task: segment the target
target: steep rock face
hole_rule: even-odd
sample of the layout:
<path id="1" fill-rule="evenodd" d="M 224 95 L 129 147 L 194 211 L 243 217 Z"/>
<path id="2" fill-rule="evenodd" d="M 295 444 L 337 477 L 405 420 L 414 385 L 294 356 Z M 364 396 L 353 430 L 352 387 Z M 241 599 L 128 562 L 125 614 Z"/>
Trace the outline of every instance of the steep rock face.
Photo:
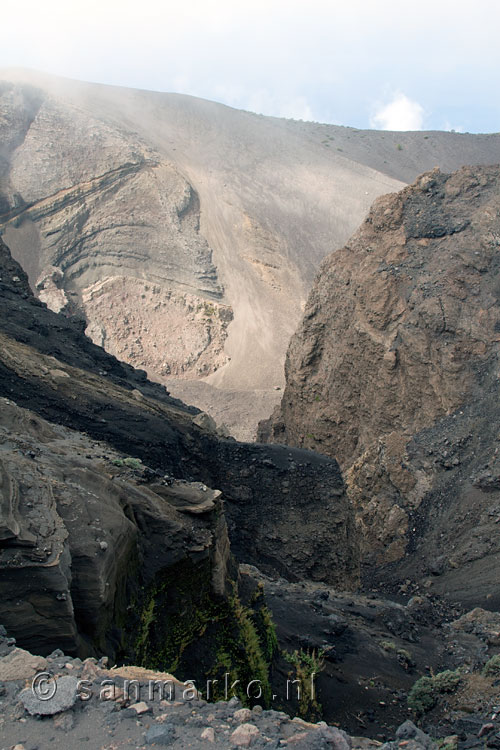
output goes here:
<path id="1" fill-rule="evenodd" d="M 497 163 L 500 158 L 500 136 L 444 133 L 386 133 L 263 117 L 191 97 L 87 84 L 24 71 L 6 71 L 0 103 L 4 160 L 0 188 L 0 230 L 50 308 L 84 316 L 94 340 L 163 383 L 174 377 L 176 396 L 195 399 L 194 403 L 227 423 L 239 439 L 254 439 L 257 420 L 269 415 L 280 396 L 275 388 L 283 384 L 283 367 L 287 345 L 299 322 L 314 274 L 325 255 L 348 240 L 378 195 L 398 189 L 422 171 L 437 164 L 449 170 L 470 163 Z M 225 317 L 207 322 L 188 312 L 183 329 L 177 325 L 181 312 L 191 306 L 192 294 L 199 299 L 194 306 L 211 302 Z M 159 308 L 142 285 L 157 286 L 172 301 Z M 137 318 L 136 333 L 119 324 L 120 307 Z M 123 279 L 122 305 L 110 307 L 117 276 Z"/>
<path id="2" fill-rule="evenodd" d="M 401 429 L 413 432 L 461 405 L 476 385 L 475 370 L 497 355 L 499 335 L 498 278 L 499 196 L 497 168 L 465 169 L 451 176 L 435 172 L 423 175 L 412 187 L 377 200 L 361 228 L 344 248 L 333 253 L 322 265 L 298 331 L 291 341 L 286 364 L 287 384 L 280 411 L 273 420 L 273 435 L 288 443 L 317 449 L 336 458 L 347 467 L 378 437 Z"/>
<path id="3" fill-rule="evenodd" d="M 297 580 L 309 577 L 346 589 L 358 582 L 358 555 L 354 521 L 337 463 L 320 455 L 283 447 L 239 444 L 199 425 L 199 412 L 170 397 L 162 386 L 147 381 L 145 374 L 119 362 L 85 337 L 79 323 L 52 312 L 31 294 L 26 276 L 0 239 L 0 397 L 4 397 L 1 414 L 0 562 L 3 582 L 0 617 L 22 643 L 29 645 L 54 606 L 62 612 L 45 631 L 47 651 L 61 640 L 69 650 L 120 650 L 124 625 L 113 631 L 129 599 L 126 572 L 140 569 L 144 587 L 176 566 L 193 569 L 203 576 L 205 600 L 210 597 L 209 584 L 220 597 L 224 593 L 229 552 L 226 522 L 227 517 L 233 551 L 239 560 L 262 563 L 267 571 Z M 117 462 L 136 471 L 122 476 L 114 466 Z M 224 516 L 216 499 L 221 490 L 224 498 Z"/>
<path id="4" fill-rule="evenodd" d="M 500 559 L 500 536 L 498 531 L 500 502 L 499 432 L 498 380 L 495 366 L 491 376 L 485 375 L 480 393 L 475 393 L 469 402 L 412 436 L 389 436 L 378 441 L 375 450 L 366 451 L 347 473 L 348 492 L 357 512 L 367 568 L 366 577 L 377 585 L 389 581 L 391 590 L 406 589 L 407 581 L 417 581 L 429 592 L 445 596 L 469 606 L 480 606 L 497 612 L 500 607 L 498 584 L 498 567 Z"/>
<path id="5" fill-rule="evenodd" d="M 290 344 L 286 366 L 287 383 L 281 406 L 268 423 L 261 424 L 261 435 L 336 456 L 345 470 L 349 493 L 356 506 L 367 563 L 397 564 L 409 550 L 429 553 L 431 521 L 441 541 L 449 537 L 451 547 L 441 553 L 463 572 L 467 556 L 492 560 L 497 553 L 494 542 L 470 545 L 470 533 L 486 508 L 470 485 L 470 477 L 497 447 L 483 420 L 491 409 L 496 413 L 500 319 L 499 292 L 500 196 L 498 167 L 477 167 L 446 175 L 436 170 L 420 177 L 412 187 L 377 200 L 363 225 L 344 248 L 332 254 L 322 265 L 306 308 L 302 324 Z M 449 521 L 460 505 L 470 503 L 470 524 Z M 476 429 L 483 435 L 482 459 L 468 444 L 480 449 Z M 484 570 L 483 598 L 493 579 Z M 464 424 L 464 407 L 477 409 Z M 458 576 L 453 587 L 464 597 L 466 587 L 458 585 Z M 464 435 L 454 435 L 454 425 L 463 424 Z M 469 475 L 462 475 L 462 462 L 469 465 Z M 405 566 L 408 575 L 416 557 Z"/>
<path id="6" fill-rule="evenodd" d="M 170 481 L 167 502 L 159 476 L 157 485 L 141 484 L 141 472 L 117 468 L 121 458 L 104 443 L 98 444 L 80 433 L 49 423 L 11 401 L 2 398 L 0 414 L 0 462 L 1 474 L 0 551 L 2 618 L 24 644 L 36 646 L 40 653 L 49 652 L 58 641 L 69 650 L 80 654 L 115 653 L 123 644 L 123 631 L 131 585 L 147 585 L 158 571 L 187 560 L 205 561 L 212 576 L 214 595 L 223 596 L 226 588 L 229 551 L 226 527 L 218 528 L 217 515 L 220 510 L 219 494 L 205 489 L 202 506 L 197 498 L 197 485 Z"/>
<path id="7" fill-rule="evenodd" d="M 34 89 L 3 84 L 0 106 L 5 114 L 4 178 L 1 184 L 3 200 L 0 223 L 42 299 L 52 310 L 76 314 L 87 320 L 89 335 L 111 352 L 158 375 L 173 373 L 178 377 L 209 375 L 228 361 L 223 351 L 227 325 L 233 317 L 230 306 L 217 304 L 223 293 L 212 258 L 212 250 L 199 231 L 200 207 L 197 192 L 175 167 L 133 135 L 101 123 L 76 107 L 64 105 Z M 202 309 L 209 304 L 223 316 L 210 321 L 184 314 L 184 309 Z M 126 314 L 136 316 L 139 327 L 127 334 Z M 162 336 L 148 326 L 151 317 L 160 319 Z M 173 326 L 175 346 L 166 346 L 163 340 Z M 175 321 L 182 317 L 184 325 L 175 328 Z M 131 344 L 138 339 L 139 349 Z"/>

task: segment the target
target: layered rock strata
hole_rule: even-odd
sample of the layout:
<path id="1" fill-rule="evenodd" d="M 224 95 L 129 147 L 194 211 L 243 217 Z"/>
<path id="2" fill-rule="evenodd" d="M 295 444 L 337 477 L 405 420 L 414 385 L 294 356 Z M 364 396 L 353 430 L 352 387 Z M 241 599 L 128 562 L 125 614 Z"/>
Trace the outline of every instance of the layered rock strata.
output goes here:
<path id="1" fill-rule="evenodd" d="M 127 630 L 123 608 L 139 584 L 148 592 L 168 570 L 188 568 L 192 577 L 200 563 L 204 580 L 203 597 L 229 595 L 236 577 L 225 573 L 230 556 L 225 522 L 227 518 L 233 552 L 239 560 L 261 561 L 267 571 L 297 580 L 310 577 L 344 587 L 356 585 L 358 574 L 357 545 L 352 516 L 337 463 L 314 453 L 284 448 L 242 444 L 218 436 L 197 410 L 169 397 L 165 389 L 103 351 L 82 334 L 82 326 L 49 310 L 31 294 L 26 275 L 0 240 L 0 394 L 2 398 L 2 472 L 1 515 L 2 617 L 23 645 L 38 639 L 42 622 L 51 619 L 45 631 L 46 649 L 60 639 L 68 649 L 108 650 L 111 655 L 121 648 Z M 52 618 L 54 605 L 62 616 Z"/>

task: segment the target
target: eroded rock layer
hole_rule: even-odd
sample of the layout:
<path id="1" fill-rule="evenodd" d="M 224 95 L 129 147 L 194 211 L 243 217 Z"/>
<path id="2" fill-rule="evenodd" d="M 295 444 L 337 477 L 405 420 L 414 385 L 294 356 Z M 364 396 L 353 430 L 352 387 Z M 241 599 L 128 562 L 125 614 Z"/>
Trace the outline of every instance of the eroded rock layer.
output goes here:
<path id="1" fill-rule="evenodd" d="M 0 92 L 0 105 L 5 115 L 2 122 L 3 170 L 0 186 L 2 200 L 0 224 L 42 300 L 53 310 L 76 314 L 87 320 L 89 336 L 115 354 L 160 376 L 172 372 L 176 377 L 209 375 L 228 361 L 222 350 L 232 315 L 231 307 L 217 304 L 224 294 L 212 258 L 212 250 L 200 232 L 200 203 L 195 189 L 168 160 L 131 133 L 106 125 L 77 107 L 63 104 L 35 89 L 4 83 Z M 182 313 L 206 308 L 215 310 L 215 320 Z M 126 314 L 137 318 L 137 325 L 127 329 Z M 165 337 L 174 343 L 165 347 Z"/>
<path id="2" fill-rule="evenodd" d="M 0 618 L 24 646 L 39 644 L 42 630 L 44 652 L 61 643 L 70 651 L 85 653 L 108 651 L 112 656 L 126 647 L 130 607 L 135 618 L 146 607 L 134 630 L 147 633 L 149 607 L 158 607 L 158 624 L 185 611 L 186 600 L 193 615 L 214 605 L 212 600 L 236 595 L 237 581 L 231 561 L 227 526 L 233 552 L 239 560 L 262 563 L 265 570 L 295 580 L 310 578 L 349 589 L 358 582 L 358 556 L 354 522 L 337 462 L 316 454 L 283 447 L 239 443 L 217 436 L 205 414 L 170 397 L 163 386 L 147 381 L 145 373 L 121 362 L 92 343 L 83 333 L 81 324 L 53 312 L 31 294 L 26 275 L 0 239 L 0 559 L 1 577 Z M 145 649 L 146 639 L 133 645 L 153 665 L 159 656 Z M 165 631 L 155 630 L 159 645 L 166 640 Z M 185 644 L 170 644 L 171 653 L 185 649 Z M 233 616 L 236 605 L 228 612 L 221 606 L 225 617 Z"/>
<path id="3" fill-rule="evenodd" d="M 465 168 L 449 176 L 434 169 L 397 194 L 378 199 L 360 229 L 345 247 L 331 255 L 321 266 L 299 330 L 290 343 L 286 367 L 287 383 L 282 403 L 270 422 L 261 425 L 262 436 L 336 456 L 345 470 L 350 496 L 356 507 L 366 563 L 392 566 L 403 578 L 429 575 L 429 585 L 473 602 L 497 597 L 495 572 L 498 548 L 496 473 L 500 323 L 500 168 Z M 466 581 L 471 574 L 478 579 L 473 591 Z"/>
<path id="4" fill-rule="evenodd" d="M 500 136 L 444 133 L 385 133 L 263 117 L 191 97 L 88 84 L 24 71 L 0 71 L 0 229 L 14 255 L 28 272 L 33 288 L 52 309 L 85 318 L 92 339 L 162 383 L 174 378 L 179 398 L 187 396 L 217 419 L 221 414 L 235 437 L 255 439 L 257 420 L 268 416 L 278 399 L 287 345 L 299 322 L 310 286 L 322 258 L 349 238 L 377 196 L 395 190 L 436 164 L 450 170 L 469 163 L 496 163 L 500 158 Z M 216 311 L 211 317 L 195 312 L 207 304 Z M 199 394 L 194 384 L 177 381 L 204 379 Z"/>

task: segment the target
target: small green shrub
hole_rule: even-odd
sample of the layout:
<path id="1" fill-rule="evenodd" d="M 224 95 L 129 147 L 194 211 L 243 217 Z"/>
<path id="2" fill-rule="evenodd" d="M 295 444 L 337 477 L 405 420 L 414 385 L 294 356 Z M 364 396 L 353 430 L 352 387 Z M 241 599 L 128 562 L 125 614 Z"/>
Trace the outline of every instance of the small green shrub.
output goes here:
<path id="1" fill-rule="evenodd" d="M 411 689 L 407 700 L 409 708 L 417 715 L 419 716 L 431 710 L 436 704 L 440 696 L 445 693 L 450 693 L 457 689 L 460 681 L 460 674 L 456 671 L 447 670 L 431 677 L 423 676 L 415 683 Z"/>
<path id="2" fill-rule="evenodd" d="M 412 657 L 409 651 L 403 648 L 398 647 L 393 641 L 383 640 L 379 642 L 381 648 L 390 653 L 395 653 L 401 660 L 412 661 Z"/>
<path id="3" fill-rule="evenodd" d="M 500 676 L 500 654 L 496 654 L 488 660 L 483 668 L 482 673 L 483 677 L 492 677 L 494 678 Z"/>
<path id="4" fill-rule="evenodd" d="M 446 670 L 436 675 L 432 678 L 434 686 L 434 690 L 439 693 L 450 693 L 457 689 L 460 679 L 460 674 L 456 671 Z"/>
<path id="5" fill-rule="evenodd" d="M 309 721 L 318 720 L 322 714 L 322 708 L 316 698 L 313 683 L 313 676 L 317 675 L 323 669 L 324 665 L 323 652 L 313 650 L 310 652 L 302 650 L 298 651 L 296 650 L 292 653 L 284 651 L 282 652 L 284 659 L 294 666 L 296 673 L 296 677 L 299 681 L 301 688 L 299 702 L 299 716 L 303 719 Z"/>
<path id="6" fill-rule="evenodd" d="M 111 463 L 117 467 L 121 467 L 125 466 L 139 471 L 142 467 L 142 463 L 140 459 L 132 457 L 127 457 L 124 459 L 113 459 Z"/>
<path id="7" fill-rule="evenodd" d="M 132 457 L 128 457 L 123 460 L 123 464 L 129 468 L 135 469 L 136 470 L 140 470 L 142 467 L 142 463 L 140 459 Z"/>
<path id="8" fill-rule="evenodd" d="M 403 149 L 402 145 L 399 142 L 396 147 L 398 151 L 402 151 Z"/>
<path id="9" fill-rule="evenodd" d="M 411 653 L 406 649 L 400 648 L 398 649 L 397 650 L 397 654 L 400 659 L 408 662 L 412 662 L 412 658 Z"/>
<path id="10" fill-rule="evenodd" d="M 422 715 L 433 708 L 436 702 L 436 697 L 434 693 L 432 678 L 423 676 L 413 686 L 411 689 L 407 700 L 409 708 L 417 715 Z"/>

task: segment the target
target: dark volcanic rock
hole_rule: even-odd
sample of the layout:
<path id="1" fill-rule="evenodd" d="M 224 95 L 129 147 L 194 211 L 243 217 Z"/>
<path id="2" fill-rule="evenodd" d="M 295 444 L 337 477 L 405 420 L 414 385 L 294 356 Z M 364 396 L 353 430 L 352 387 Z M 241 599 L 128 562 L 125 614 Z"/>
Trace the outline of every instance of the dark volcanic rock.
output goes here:
<path id="1" fill-rule="evenodd" d="M 0 617 L 22 644 L 32 646 L 42 633 L 44 653 L 62 645 L 67 651 L 101 649 L 113 654 L 119 649 L 124 632 L 112 630 L 127 601 L 127 576 L 140 564 L 144 586 L 150 584 L 158 572 L 188 559 L 192 565 L 206 559 L 215 593 L 224 594 L 225 568 L 229 553 L 224 521 L 227 516 L 234 553 L 239 559 L 262 563 L 266 570 L 294 579 L 310 577 L 347 588 L 356 584 L 358 573 L 357 543 L 353 520 L 337 463 L 320 455 L 282 447 L 238 444 L 196 424 L 197 411 L 168 396 L 165 389 L 95 346 L 74 322 L 50 311 L 31 295 L 24 275 L 0 239 L 0 395 L 5 399 L 0 413 L 2 477 L 0 515 L 2 586 Z M 207 489 L 188 491 L 171 477 L 222 490 L 226 515 Z"/>
<path id="2" fill-rule="evenodd" d="M 449 176 L 433 170 L 399 193 L 377 199 L 363 225 L 345 247 L 332 254 L 322 265 L 307 305 L 302 324 L 291 342 L 286 365 L 287 383 L 282 402 L 270 422 L 261 424 L 261 437 L 315 449 L 338 459 L 345 470 L 348 493 L 355 506 L 367 576 L 371 579 L 375 566 L 383 566 L 375 579 L 404 585 L 407 578 L 473 605 L 499 606 L 495 573 L 500 553 L 497 529 L 500 467 L 498 463 L 498 366 L 500 319 L 500 171 L 498 167 L 467 167 Z"/>

